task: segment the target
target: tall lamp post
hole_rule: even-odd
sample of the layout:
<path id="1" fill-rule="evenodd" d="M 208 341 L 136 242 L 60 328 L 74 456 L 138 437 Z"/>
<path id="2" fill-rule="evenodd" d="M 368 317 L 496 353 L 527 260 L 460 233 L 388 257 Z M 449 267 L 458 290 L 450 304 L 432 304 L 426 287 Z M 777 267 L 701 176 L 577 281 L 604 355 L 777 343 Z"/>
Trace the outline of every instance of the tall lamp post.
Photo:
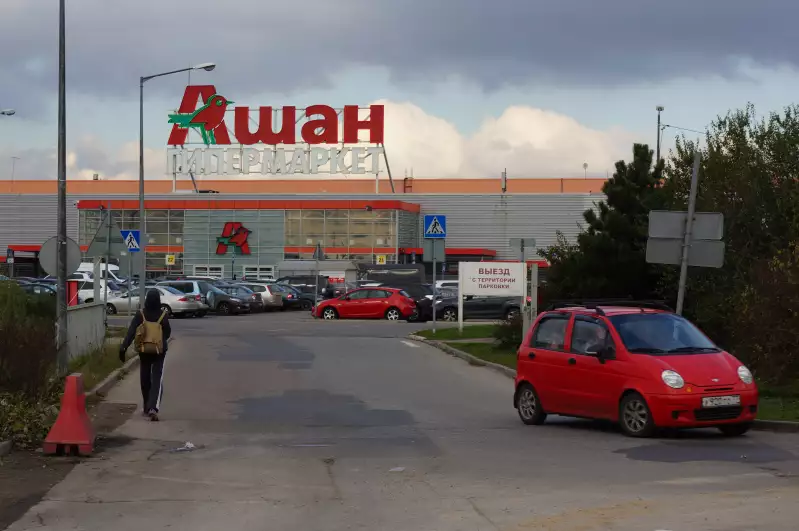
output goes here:
<path id="1" fill-rule="evenodd" d="M 663 106 L 658 105 L 656 108 L 657 112 L 657 128 L 656 151 L 656 165 L 660 160 L 661 135 L 662 128 L 661 130 L 661 114 L 664 110 Z"/>
<path id="2" fill-rule="evenodd" d="M 215 69 L 215 63 L 205 63 L 194 66 L 148 76 L 140 77 L 140 113 L 139 158 L 139 205 L 140 229 L 141 241 L 140 245 L 141 261 L 140 267 L 139 290 L 140 294 L 139 301 L 140 309 L 144 309 L 144 299 L 143 292 L 146 281 L 146 232 L 144 197 L 144 139 L 143 96 L 144 83 L 152 79 L 195 70 L 200 70 L 211 71 Z"/>

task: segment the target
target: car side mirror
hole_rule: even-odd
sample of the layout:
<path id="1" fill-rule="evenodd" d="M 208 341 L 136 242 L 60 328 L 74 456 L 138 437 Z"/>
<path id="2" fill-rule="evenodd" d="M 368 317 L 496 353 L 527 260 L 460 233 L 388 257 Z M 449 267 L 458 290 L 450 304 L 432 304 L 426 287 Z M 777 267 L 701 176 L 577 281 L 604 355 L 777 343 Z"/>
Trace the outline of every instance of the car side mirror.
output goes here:
<path id="1" fill-rule="evenodd" d="M 606 346 L 598 350 L 594 355 L 601 361 L 615 359 L 615 348 L 612 346 Z"/>

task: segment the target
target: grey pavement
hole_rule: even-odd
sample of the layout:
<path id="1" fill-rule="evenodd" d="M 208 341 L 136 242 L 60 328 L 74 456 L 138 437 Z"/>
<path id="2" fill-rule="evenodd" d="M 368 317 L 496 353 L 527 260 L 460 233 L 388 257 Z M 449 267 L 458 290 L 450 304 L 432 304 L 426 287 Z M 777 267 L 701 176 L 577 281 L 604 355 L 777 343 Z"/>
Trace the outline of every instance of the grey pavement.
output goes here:
<path id="1" fill-rule="evenodd" d="M 155 530 L 159 529 L 320 531 L 357 530 L 405 531 L 496 530 L 612 531 L 795 530 L 799 512 L 799 435 L 759 433 L 726 440 L 714 431 L 694 431 L 651 440 L 627 439 L 611 426 L 595 422 L 555 418 L 542 427 L 522 426 L 512 407 L 512 383 L 508 378 L 449 356 L 432 347 L 402 338 L 423 326 L 404 323 L 318 321 L 303 313 L 277 313 L 238 317 L 174 320 L 175 339 L 168 352 L 162 422 L 152 424 L 135 415 L 113 435 L 101 457 L 82 463 L 10 529 Z M 108 400 L 126 403 L 139 402 L 138 379 L 130 376 L 111 392 Z M 178 451 L 189 441 L 196 447 L 190 451 Z"/>

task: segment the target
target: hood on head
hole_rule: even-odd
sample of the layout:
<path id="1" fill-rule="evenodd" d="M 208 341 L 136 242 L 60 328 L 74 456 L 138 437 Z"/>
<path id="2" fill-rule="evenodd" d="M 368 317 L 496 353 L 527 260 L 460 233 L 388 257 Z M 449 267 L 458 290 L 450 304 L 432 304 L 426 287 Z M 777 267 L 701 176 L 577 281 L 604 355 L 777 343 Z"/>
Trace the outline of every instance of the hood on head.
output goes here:
<path id="1" fill-rule="evenodd" d="M 148 310 L 156 310 L 160 309 L 161 304 L 159 291 L 155 289 L 150 289 L 152 290 L 147 291 L 145 301 L 144 308 Z"/>

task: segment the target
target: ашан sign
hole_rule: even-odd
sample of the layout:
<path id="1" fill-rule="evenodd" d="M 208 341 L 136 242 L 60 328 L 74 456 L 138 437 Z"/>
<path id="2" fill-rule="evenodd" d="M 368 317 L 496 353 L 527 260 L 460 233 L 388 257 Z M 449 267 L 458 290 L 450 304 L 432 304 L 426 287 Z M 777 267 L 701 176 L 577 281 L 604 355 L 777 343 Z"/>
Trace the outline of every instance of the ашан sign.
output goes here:
<path id="1" fill-rule="evenodd" d="M 459 274 L 461 282 L 462 295 L 489 296 L 523 296 L 525 292 L 524 264 L 520 263 L 461 262 L 459 262 Z"/>
<path id="2" fill-rule="evenodd" d="M 384 126 L 384 106 L 372 104 L 368 109 L 368 119 L 361 117 L 362 109 L 353 105 L 344 106 L 341 113 L 328 105 L 312 105 L 304 109 L 288 106 L 279 109 L 267 106 L 258 108 L 256 113 L 247 106 L 234 106 L 234 102 L 217 92 L 213 85 L 186 86 L 183 98 L 177 112 L 169 114 L 168 121 L 172 128 L 169 138 L 169 172 L 224 175 L 258 173 L 266 175 L 283 174 L 347 173 L 360 174 L 379 171 L 379 157 L 383 154 Z M 188 148 L 190 131 L 196 131 L 205 147 Z"/>

